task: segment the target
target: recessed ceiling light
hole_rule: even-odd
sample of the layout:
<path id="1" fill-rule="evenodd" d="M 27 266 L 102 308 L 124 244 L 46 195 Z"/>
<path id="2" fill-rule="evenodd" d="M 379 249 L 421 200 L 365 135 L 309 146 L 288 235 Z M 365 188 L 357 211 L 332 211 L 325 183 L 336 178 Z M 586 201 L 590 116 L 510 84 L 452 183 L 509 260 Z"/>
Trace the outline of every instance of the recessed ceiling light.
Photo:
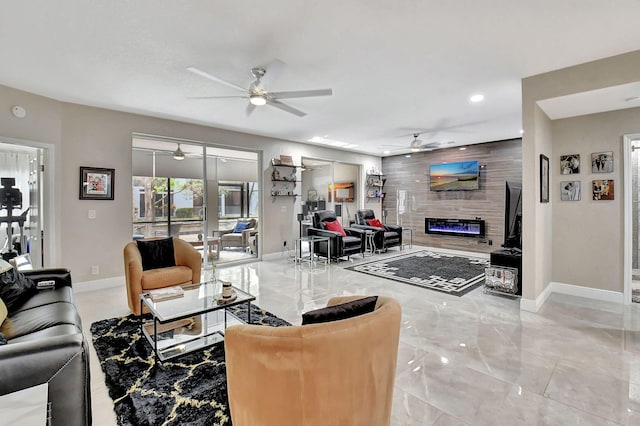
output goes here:
<path id="1" fill-rule="evenodd" d="M 336 147 L 341 148 L 353 148 L 358 146 L 357 144 L 353 144 L 336 140 L 328 139 L 326 134 L 325 136 L 315 136 L 307 140 L 309 142 Z"/>
<path id="2" fill-rule="evenodd" d="M 470 97 L 470 101 L 475 103 L 480 102 L 484 100 L 484 95 L 480 94 L 475 94 Z"/>
<path id="3" fill-rule="evenodd" d="M 459 150 L 464 151 L 462 150 L 466 150 L 466 147 L 460 147 Z"/>
<path id="4" fill-rule="evenodd" d="M 411 154 L 408 154 L 404 156 L 407 158 L 411 158 Z"/>
<path id="5" fill-rule="evenodd" d="M 384 153 L 385 154 L 390 154 L 390 151 L 389 150 L 385 150 Z"/>
<path id="6" fill-rule="evenodd" d="M 521 135 L 524 134 L 524 129 L 521 129 L 520 132 Z"/>

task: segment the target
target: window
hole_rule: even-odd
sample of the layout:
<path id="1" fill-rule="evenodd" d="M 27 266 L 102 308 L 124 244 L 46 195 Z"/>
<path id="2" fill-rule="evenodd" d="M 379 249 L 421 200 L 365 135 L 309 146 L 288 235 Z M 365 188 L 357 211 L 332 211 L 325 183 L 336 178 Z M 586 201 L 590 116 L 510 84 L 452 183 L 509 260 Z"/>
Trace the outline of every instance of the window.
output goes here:
<path id="1" fill-rule="evenodd" d="M 133 235 L 147 237 L 171 235 L 176 235 L 182 233 L 181 226 L 190 223 L 203 221 L 203 181 L 199 179 L 191 179 L 159 177 L 134 176 L 132 180 L 133 212 Z M 184 227 L 185 231 L 193 227 Z M 193 229 L 199 230 L 199 226 Z"/>
<path id="2" fill-rule="evenodd" d="M 218 186 L 219 202 L 219 210 L 218 215 L 219 219 L 226 219 L 242 217 L 257 217 L 259 208 L 259 197 L 258 184 L 255 182 L 244 182 L 238 183 L 220 182 Z"/>

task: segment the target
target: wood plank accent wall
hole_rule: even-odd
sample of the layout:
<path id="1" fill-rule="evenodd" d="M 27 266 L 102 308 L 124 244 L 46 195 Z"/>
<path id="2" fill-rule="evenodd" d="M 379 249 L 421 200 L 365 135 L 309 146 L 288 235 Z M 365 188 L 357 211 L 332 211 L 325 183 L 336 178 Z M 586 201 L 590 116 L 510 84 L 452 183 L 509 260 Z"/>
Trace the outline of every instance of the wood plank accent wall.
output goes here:
<path id="1" fill-rule="evenodd" d="M 413 227 L 413 243 L 419 245 L 477 252 L 489 252 L 499 249 L 504 237 L 505 180 L 522 182 L 522 140 L 518 139 L 470 145 L 463 152 L 457 148 L 444 149 L 428 152 L 413 153 L 409 159 L 402 155 L 382 158 L 382 167 L 386 180 L 384 191 L 383 209 L 387 210 L 387 222 L 394 225 L 397 220 L 397 190 L 402 189 L 407 191 L 407 212 L 400 217 L 400 225 Z M 481 167 L 480 173 L 479 190 L 465 191 L 429 191 L 429 164 L 465 161 L 478 160 Z M 475 238 L 425 234 L 425 217 L 457 219 L 474 219 L 478 217 L 486 221 L 486 238 L 482 240 Z M 409 235 L 405 233 L 403 238 L 408 239 Z M 492 239 L 493 245 L 487 243 Z"/>

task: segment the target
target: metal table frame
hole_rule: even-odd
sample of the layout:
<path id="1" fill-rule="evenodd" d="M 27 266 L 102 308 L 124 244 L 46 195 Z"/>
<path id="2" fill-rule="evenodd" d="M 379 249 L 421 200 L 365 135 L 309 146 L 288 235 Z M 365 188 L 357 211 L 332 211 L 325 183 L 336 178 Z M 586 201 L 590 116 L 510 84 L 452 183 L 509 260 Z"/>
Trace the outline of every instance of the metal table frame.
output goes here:
<path id="1" fill-rule="evenodd" d="M 158 326 L 161 325 L 175 323 L 185 319 L 203 315 L 222 310 L 224 313 L 224 328 L 221 330 L 226 330 L 228 322 L 228 315 L 230 315 L 238 321 L 242 323 L 245 322 L 233 314 L 227 311 L 227 308 L 238 305 L 247 304 L 247 324 L 251 324 L 251 302 L 256 300 L 254 296 L 233 286 L 234 291 L 239 295 L 246 295 L 249 297 L 239 297 L 235 300 L 219 304 L 218 303 L 196 307 L 195 303 L 193 308 L 177 315 L 172 315 L 165 317 L 160 314 L 156 308 L 155 304 L 169 303 L 173 302 L 177 299 L 169 299 L 164 301 L 154 302 L 150 297 L 150 293 L 144 293 L 140 295 L 140 304 L 141 312 L 143 312 L 143 306 L 147 307 L 152 317 L 151 321 L 146 321 L 143 315 L 140 316 L 140 325 L 141 331 L 153 348 L 155 357 L 157 361 L 163 361 L 211 346 L 224 340 L 224 332 L 217 329 L 210 333 L 208 331 L 208 325 L 206 331 L 190 340 L 173 344 L 163 348 L 163 351 L 168 351 L 178 346 L 188 343 L 192 343 L 194 348 L 189 350 L 185 350 L 175 355 L 165 356 L 158 350 Z M 213 283 L 198 283 L 181 286 L 187 291 L 199 290 L 201 286 L 208 285 L 213 285 Z M 153 323 L 153 334 L 149 333 L 146 327 Z M 209 339 L 216 334 L 219 335 L 216 339 Z M 208 344 L 206 340 L 212 340 Z"/>

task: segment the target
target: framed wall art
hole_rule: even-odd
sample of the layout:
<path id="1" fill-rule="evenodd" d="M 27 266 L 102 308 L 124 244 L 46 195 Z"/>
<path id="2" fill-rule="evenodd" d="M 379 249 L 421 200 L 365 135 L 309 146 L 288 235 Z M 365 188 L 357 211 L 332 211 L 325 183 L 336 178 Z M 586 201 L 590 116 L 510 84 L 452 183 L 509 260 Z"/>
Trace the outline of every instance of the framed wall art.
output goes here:
<path id="1" fill-rule="evenodd" d="M 591 155 L 592 173 L 606 173 L 613 172 L 613 151 L 606 152 L 600 152 L 592 153 Z"/>
<path id="2" fill-rule="evenodd" d="M 354 202 L 354 190 L 355 186 L 353 182 L 347 183 L 335 183 L 335 185 L 329 184 L 328 187 L 328 201 L 330 202 L 334 201 L 337 202 Z"/>
<path id="3" fill-rule="evenodd" d="M 572 174 L 576 174 L 580 173 L 580 154 L 571 154 L 569 155 L 562 155 L 560 158 L 560 169 L 562 175 Z"/>
<path id="4" fill-rule="evenodd" d="M 561 201 L 579 201 L 581 198 L 581 181 L 562 181 L 561 184 Z"/>
<path id="5" fill-rule="evenodd" d="M 540 154 L 540 203 L 549 203 L 549 158 L 543 154 Z"/>
<path id="6" fill-rule="evenodd" d="M 614 180 L 608 180 L 593 180 L 592 183 L 593 200 L 614 200 Z"/>
<path id="7" fill-rule="evenodd" d="M 81 200 L 114 200 L 114 185 L 115 169 L 88 167 L 80 167 L 79 198 Z"/>

